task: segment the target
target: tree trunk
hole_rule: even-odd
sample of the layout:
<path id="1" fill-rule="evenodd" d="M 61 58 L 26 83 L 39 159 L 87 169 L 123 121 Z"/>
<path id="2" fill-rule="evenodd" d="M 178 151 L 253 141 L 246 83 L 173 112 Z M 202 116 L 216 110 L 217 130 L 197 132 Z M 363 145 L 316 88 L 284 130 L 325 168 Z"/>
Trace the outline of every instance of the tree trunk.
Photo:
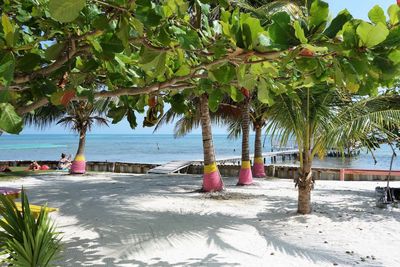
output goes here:
<path id="1" fill-rule="evenodd" d="M 70 173 L 75 174 L 84 174 L 86 171 L 86 162 L 84 154 L 85 149 L 86 137 L 86 131 L 81 131 L 79 135 L 79 143 L 77 153 L 72 164 L 70 169 Z"/>
<path id="2" fill-rule="evenodd" d="M 76 155 L 84 155 L 85 149 L 86 137 L 86 133 L 84 132 L 80 132 L 79 138 L 79 142 L 78 149 Z"/>
<path id="3" fill-rule="evenodd" d="M 303 151 L 303 163 L 300 169 L 300 175 L 296 183 L 299 189 L 298 192 L 298 213 L 303 214 L 307 214 L 311 213 L 311 191 L 313 187 L 312 168 L 311 170 L 312 162 L 311 154 L 310 150 Z"/>
<path id="4" fill-rule="evenodd" d="M 257 158 L 261 158 L 263 157 L 262 152 L 262 127 L 260 125 L 256 125 L 255 134 L 255 148 L 254 157 Z"/>
<path id="5" fill-rule="evenodd" d="M 262 128 L 261 124 L 256 123 L 255 126 L 255 141 L 254 156 L 253 173 L 254 177 L 258 177 L 261 178 L 266 176 L 265 172 L 264 161 L 262 153 Z"/>
<path id="6" fill-rule="evenodd" d="M 244 161 L 248 161 L 250 160 L 249 149 L 249 127 L 250 121 L 249 106 L 249 102 L 248 100 L 244 100 L 244 101 L 241 108 L 242 124 L 242 162 Z"/>
<path id="7" fill-rule="evenodd" d="M 240 170 L 239 177 L 238 185 L 249 185 L 253 183 L 252 173 L 251 168 L 249 150 L 249 126 L 250 122 L 249 105 L 249 99 L 245 99 L 241 106 L 242 126 L 242 165 Z"/>
<path id="8" fill-rule="evenodd" d="M 223 183 L 218 169 L 215 160 L 215 153 L 212 134 L 211 122 L 208 104 L 208 98 L 207 94 L 200 95 L 200 108 L 202 135 L 203 143 L 204 165 L 203 185 L 202 189 L 206 192 L 215 191 L 221 191 L 223 188 Z"/>

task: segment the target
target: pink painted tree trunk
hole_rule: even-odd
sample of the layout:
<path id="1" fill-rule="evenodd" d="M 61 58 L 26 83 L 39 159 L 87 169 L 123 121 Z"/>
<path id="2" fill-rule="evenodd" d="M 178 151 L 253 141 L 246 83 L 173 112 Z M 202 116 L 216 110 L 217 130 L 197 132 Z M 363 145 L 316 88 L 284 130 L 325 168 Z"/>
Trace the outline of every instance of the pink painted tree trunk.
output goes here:
<path id="1" fill-rule="evenodd" d="M 200 96 L 200 105 L 201 123 L 203 144 L 204 162 L 204 166 L 203 183 L 202 190 L 206 192 L 221 191 L 223 188 L 223 182 L 216 163 L 215 156 L 212 133 L 211 125 L 211 121 L 209 112 L 208 101 L 208 95 L 204 94 Z"/>
<path id="2" fill-rule="evenodd" d="M 70 169 L 70 173 L 73 174 L 84 174 L 86 171 L 86 162 L 84 154 L 86 138 L 86 132 L 82 131 L 81 130 L 79 137 L 80 138 L 79 141 L 78 149 L 75 157 L 73 161 Z"/>
<path id="3" fill-rule="evenodd" d="M 266 177 L 265 171 L 264 160 L 262 154 L 262 128 L 259 124 L 255 125 L 255 150 L 254 154 L 253 173 L 254 177 L 256 177 L 261 178 Z"/>
<path id="4" fill-rule="evenodd" d="M 253 183 L 252 171 L 251 168 L 249 150 L 249 126 L 250 122 L 249 103 L 249 99 L 245 99 L 241 106 L 242 126 L 242 163 L 241 168 L 239 174 L 239 179 L 237 185 L 249 185 Z"/>

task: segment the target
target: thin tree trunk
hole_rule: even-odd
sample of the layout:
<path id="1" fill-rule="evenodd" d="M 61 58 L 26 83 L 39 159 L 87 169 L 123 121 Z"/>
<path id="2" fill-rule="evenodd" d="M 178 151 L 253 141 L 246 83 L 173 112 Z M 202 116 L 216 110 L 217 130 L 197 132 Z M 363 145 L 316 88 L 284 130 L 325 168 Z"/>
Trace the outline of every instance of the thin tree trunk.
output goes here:
<path id="1" fill-rule="evenodd" d="M 254 157 L 257 158 L 262 158 L 262 128 L 261 126 L 257 124 L 255 127 L 255 148 Z"/>
<path id="2" fill-rule="evenodd" d="M 254 124 L 255 130 L 255 135 L 254 154 L 253 173 L 254 177 L 256 177 L 261 178 L 266 176 L 264 162 L 262 154 L 262 123 L 257 122 Z"/>
<path id="3" fill-rule="evenodd" d="M 242 165 L 239 174 L 239 180 L 237 185 L 249 185 L 253 183 L 253 179 L 250 161 L 249 146 L 249 126 L 250 122 L 249 105 L 249 99 L 245 99 L 241 106 L 242 126 Z"/>
<path id="4" fill-rule="evenodd" d="M 249 100 L 244 100 L 244 101 L 241 108 L 242 108 L 241 112 L 242 120 L 242 162 L 244 161 L 248 161 L 250 160 L 249 149 L 249 126 L 250 122 L 249 105 Z"/>
<path id="5" fill-rule="evenodd" d="M 79 137 L 79 142 L 78 149 L 76 154 L 79 155 L 84 155 L 85 150 L 86 136 L 86 132 L 82 131 L 81 130 Z"/>
<path id="6" fill-rule="evenodd" d="M 303 214 L 307 214 L 311 213 L 311 191 L 313 187 L 313 182 L 311 166 L 312 166 L 312 161 L 311 154 L 310 150 L 305 150 L 303 153 L 303 163 L 300 170 L 300 176 L 297 181 L 298 191 L 298 213 Z"/>
<path id="7" fill-rule="evenodd" d="M 219 191 L 223 190 L 223 183 L 218 168 L 216 164 L 214 147 L 213 143 L 211 123 L 208 104 L 208 98 L 207 94 L 200 95 L 200 109 L 202 134 L 203 144 L 204 162 L 204 166 L 203 183 L 202 190 L 206 192 Z"/>
<path id="8" fill-rule="evenodd" d="M 86 131 L 81 131 L 79 135 L 79 143 L 77 153 L 73 162 L 72 163 L 70 170 L 70 173 L 75 174 L 82 174 L 86 172 L 86 162 L 84 154 L 85 149 L 86 137 Z"/>
<path id="9" fill-rule="evenodd" d="M 311 143 L 313 139 L 312 132 L 313 125 L 310 119 L 310 107 L 311 103 L 310 96 L 310 90 L 308 87 L 307 92 L 307 104 L 305 130 L 305 136 L 303 145 L 301 151 L 302 155 L 301 156 L 300 173 L 299 177 L 296 182 L 299 189 L 298 192 L 298 213 L 303 214 L 307 214 L 311 213 L 311 191 L 313 187 L 312 168 L 311 170 L 312 162 Z"/>
<path id="10" fill-rule="evenodd" d="M 212 135 L 211 122 L 208 104 L 208 96 L 204 93 L 200 98 L 200 105 L 201 121 L 202 135 L 203 143 L 204 161 L 204 165 L 209 165 L 215 163 L 215 154 Z"/>

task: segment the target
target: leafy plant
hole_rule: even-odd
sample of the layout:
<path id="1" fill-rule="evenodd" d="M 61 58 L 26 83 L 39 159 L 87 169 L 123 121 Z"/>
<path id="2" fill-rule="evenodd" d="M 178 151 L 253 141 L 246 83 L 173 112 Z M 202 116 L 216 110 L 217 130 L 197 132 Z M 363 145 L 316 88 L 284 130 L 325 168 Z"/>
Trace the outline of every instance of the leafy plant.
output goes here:
<path id="1" fill-rule="evenodd" d="M 59 233 L 56 232 L 53 224 L 48 216 L 48 212 L 43 207 L 40 212 L 36 220 L 30 209 L 29 201 L 23 189 L 21 193 L 22 213 L 18 210 L 14 202 L 8 196 L 0 195 L 0 214 L 3 218 L 0 221 L 1 232 L 0 230 L 0 247 L 2 255 L 8 255 L 8 257 L 2 260 L 2 263 L 8 264 L 8 266 L 33 266 L 52 266 L 52 262 L 60 251 L 60 240 Z"/>

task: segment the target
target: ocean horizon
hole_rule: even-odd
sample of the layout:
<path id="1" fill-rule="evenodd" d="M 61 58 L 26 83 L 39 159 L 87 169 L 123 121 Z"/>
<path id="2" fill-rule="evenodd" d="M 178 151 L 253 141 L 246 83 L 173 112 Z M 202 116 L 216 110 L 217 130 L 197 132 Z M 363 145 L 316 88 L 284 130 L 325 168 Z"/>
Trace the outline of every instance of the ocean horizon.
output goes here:
<path id="1" fill-rule="evenodd" d="M 201 134 L 190 134 L 181 138 L 174 138 L 172 134 L 157 133 L 153 134 L 88 134 L 85 153 L 87 161 L 111 161 L 161 164 L 173 160 L 203 160 Z M 64 134 L 53 134 L 39 133 L 37 134 L 5 135 L 0 136 L 0 160 L 58 160 L 62 152 L 74 156 L 78 143 L 78 136 L 72 133 Z M 391 149 L 388 145 L 384 145 L 379 149 L 373 152 L 377 161 L 376 165 L 370 153 L 362 151 L 359 156 L 351 158 L 333 158 L 327 157 L 321 160 L 315 157 L 313 166 L 339 168 L 389 169 L 392 153 Z M 214 143 L 217 158 L 240 157 L 241 153 L 241 140 L 227 139 L 227 134 L 214 134 Z M 271 151 L 271 140 L 269 136 L 264 141 L 264 152 Z M 395 158 L 393 166 L 393 170 L 400 170 L 400 160 Z M 250 153 L 253 153 L 254 135 L 250 135 Z M 285 161 L 284 164 L 296 164 L 296 162 Z"/>

